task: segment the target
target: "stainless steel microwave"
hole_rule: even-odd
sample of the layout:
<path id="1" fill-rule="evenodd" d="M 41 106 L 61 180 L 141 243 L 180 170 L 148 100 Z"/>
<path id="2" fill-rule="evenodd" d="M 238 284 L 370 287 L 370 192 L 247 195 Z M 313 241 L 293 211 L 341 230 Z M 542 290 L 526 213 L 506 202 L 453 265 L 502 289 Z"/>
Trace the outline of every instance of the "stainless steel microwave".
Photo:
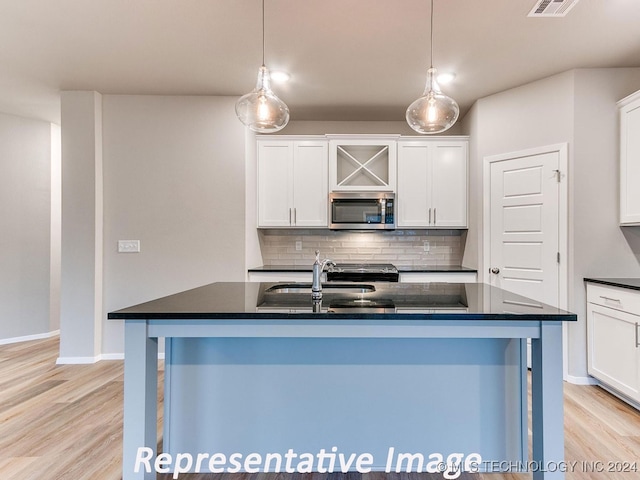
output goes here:
<path id="1" fill-rule="evenodd" d="M 391 230 L 395 229 L 395 194 L 391 192 L 331 192 L 329 196 L 330 202 L 330 229 L 335 230 L 375 230 L 373 229 Z"/>

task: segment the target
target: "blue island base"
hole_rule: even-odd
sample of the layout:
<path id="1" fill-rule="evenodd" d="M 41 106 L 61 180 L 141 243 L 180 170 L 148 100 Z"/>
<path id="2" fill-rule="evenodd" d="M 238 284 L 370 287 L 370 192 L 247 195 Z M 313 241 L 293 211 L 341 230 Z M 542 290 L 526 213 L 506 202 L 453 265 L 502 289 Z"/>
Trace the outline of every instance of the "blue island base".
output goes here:
<path id="1" fill-rule="evenodd" d="M 438 460 L 454 459 L 463 464 L 470 455 L 482 472 L 499 462 L 514 464 L 527 460 L 527 400 L 523 340 L 518 338 L 171 338 L 167 340 L 165 370 L 164 451 L 174 458 L 188 453 L 195 460 L 189 471 L 215 472 L 260 471 L 300 472 L 317 471 L 385 471 L 400 472 L 431 471 Z"/>

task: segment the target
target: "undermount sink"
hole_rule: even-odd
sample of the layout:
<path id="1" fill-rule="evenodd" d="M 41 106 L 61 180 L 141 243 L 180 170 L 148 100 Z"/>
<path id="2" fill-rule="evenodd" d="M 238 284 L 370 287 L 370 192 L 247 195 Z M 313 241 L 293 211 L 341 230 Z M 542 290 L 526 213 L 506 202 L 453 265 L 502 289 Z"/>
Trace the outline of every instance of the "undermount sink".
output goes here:
<path id="1" fill-rule="evenodd" d="M 325 293 L 367 293 L 374 292 L 376 288 L 372 285 L 364 284 L 354 284 L 350 283 L 346 284 L 328 284 L 326 283 L 322 285 L 322 291 Z M 311 294 L 312 290 L 312 285 L 309 283 L 294 283 L 290 284 L 280 284 L 274 285 L 268 288 L 264 293 L 286 293 Z"/>

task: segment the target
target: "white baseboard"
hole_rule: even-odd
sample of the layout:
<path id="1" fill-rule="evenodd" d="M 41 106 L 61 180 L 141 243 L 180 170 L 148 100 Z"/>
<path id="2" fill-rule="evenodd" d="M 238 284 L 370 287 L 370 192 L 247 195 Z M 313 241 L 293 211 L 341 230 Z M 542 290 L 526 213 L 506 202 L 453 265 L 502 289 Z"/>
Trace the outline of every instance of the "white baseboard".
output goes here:
<path id="1" fill-rule="evenodd" d="M 59 357 L 55 360 L 57 365 L 68 364 L 93 364 L 99 361 L 101 356 L 99 355 L 94 357 L 83 357 L 79 356 L 67 357 Z"/>
<path id="2" fill-rule="evenodd" d="M 566 375 L 565 381 L 572 384 L 579 385 L 599 385 L 599 382 L 594 378 L 590 376 L 580 376 Z"/>
<path id="3" fill-rule="evenodd" d="M 110 354 L 104 354 L 100 355 L 100 360 L 124 360 L 124 353 L 114 353 Z M 158 359 L 160 360 L 164 360 L 165 356 L 164 352 L 160 353 L 158 353 Z"/>
<path id="4" fill-rule="evenodd" d="M 124 353 L 114 353 L 110 354 L 103 354 L 99 356 L 101 361 L 102 360 L 124 360 Z"/>
<path id="5" fill-rule="evenodd" d="M 611 394 L 635 408 L 635 409 L 640 410 L 640 403 L 639 403 L 623 394 L 619 392 L 615 389 L 603 383 L 598 382 L 598 386 Z"/>
<path id="6" fill-rule="evenodd" d="M 10 344 L 43 339 L 50 338 L 59 335 L 60 330 L 55 330 L 53 331 L 39 334 L 17 337 L 10 338 L 4 339 L 0 339 L 0 345 Z"/>
<path id="7" fill-rule="evenodd" d="M 105 361 L 124 360 L 124 353 L 113 353 L 111 354 L 104 354 L 98 355 L 94 357 L 60 357 L 56 360 L 56 364 L 91 364 L 96 363 L 99 361 Z M 166 354 L 162 353 L 158 353 L 158 360 L 164 360 Z"/>

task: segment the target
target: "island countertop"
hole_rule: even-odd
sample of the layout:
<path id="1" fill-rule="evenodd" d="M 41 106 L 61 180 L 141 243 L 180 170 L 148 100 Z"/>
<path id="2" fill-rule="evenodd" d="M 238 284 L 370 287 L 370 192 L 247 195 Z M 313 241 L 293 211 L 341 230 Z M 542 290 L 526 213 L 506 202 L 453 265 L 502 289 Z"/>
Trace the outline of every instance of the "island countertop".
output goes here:
<path id="1" fill-rule="evenodd" d="M 350 288 L 343 289 L 325 284 L 322 303 L 314 307 L 310 293 L 279 293 L 271 288 L 283 284 L 248 282 L 218 282 L 108 313 L 108 318 L 112 320 L 142 319 L 147 320 L 208 320 L 223 319 L 228 320 L 293 319 L 312 318 L 318 320 L 326 319 L 411 320 L 439 319 L 460 320 L 493 320 L 526 321 L 534 318 L 538 321 L 575 321 L 578 317 L 571 313 L 483 283 L 432 283 L 416 284 L 394 283 L 366 283 L 365 293 L 353 293 Z M 290 284 L 300 288 L 306 284 Z"/>
<path id="2" fill-rule="evenodd" d="M 109 313 L 109 320 L 124 320 L 125 340 L 123 480 L 155 479 L 155 472 L 138 468 L 141 448 L 154 460 L 157 443 L 158 338 L 165 338 L 165 384 L 163 458 L 214 452 L 251 458 L 252 452 L 312 452 L 331 444 L 345 452 L 370 452 L 373 471 L 385 471 L 384 459 L 391 448 L 404 452 L 461 452 L 503 462 L 525 462 L 531 447 L 533 463 L 562 462 L 564 453 L 562 394 L 562 322 L 576 320 L 576 315 L 483 283 L 418 283 L 324 284 L 322 304 L 313 304 L 309 284 L 294 283 L 222 282 L 203 286 Z M 531 443 L 528 434 L 526 341 L 531 338 Z M 541 471 L 535 480 L 563 480 L 563 471 Z M 481 471 L 493 472 L 492 464 L 483 465 Z"/>

